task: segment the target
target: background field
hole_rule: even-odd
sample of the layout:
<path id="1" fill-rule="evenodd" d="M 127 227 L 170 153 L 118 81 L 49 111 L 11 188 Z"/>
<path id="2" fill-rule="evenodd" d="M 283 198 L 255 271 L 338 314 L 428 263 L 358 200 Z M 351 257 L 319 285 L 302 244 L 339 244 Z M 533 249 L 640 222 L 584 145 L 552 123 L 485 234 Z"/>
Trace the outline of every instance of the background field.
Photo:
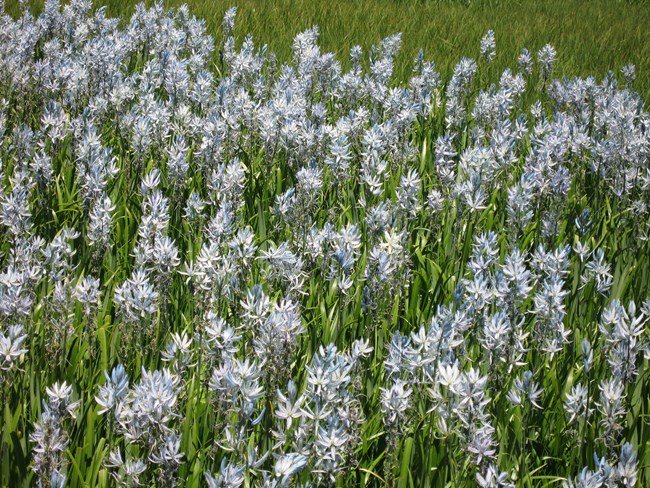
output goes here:
<path id="1" fill-rule="evenodd" d="M 250 32 L 258 43 L 267 43 L 283 62 L 291 54 L 291 41 L 296 34 L 314 25 L 320 26 L 320 44 L 323 50 L 336 53 L 339 59 L 344 60 L 351 47 L 358 44 L 366 50 L 380 39 L 396 32 L 403 32 L 403 46 L 398 60 L 396 73 L 403 78 L 409 73 L 414 56 L 423 47 L 426 59 L 433 59 L 446 80 L 461 56 L 478 56 L 480 39 L 488 29 L 494 29 L 497 41 L 497 57 L 491 67 L 493 76 L 498 76 L 505 67 L 512 66 L 523 47 L 535 52 L 547 43 L 552 43 L 558 52 L 556 75 L 603 76 L 610 70 L 617 71 L 629 62 L 635 64 L 637 69 L 636 89 L 648 100 L 650 96 L 650 38 L 647 33 L 650 22 L 650 1 L 593 0 L 432 0 L 333 0 L 325 1 L 303 0 L 165 0 L 165 7 L 172 7 L 187 3 L 193 15 L 205 20 L 209 30 L 217 40 L 221 38 L 221 21 L 224 11 L 235 4 L 238 8 L 236 29 L 240 37 Z M 137 0 L 108 0 L 94 3 L 107 5 L 109 15 L 124 18 L 131 15 Z M 18 13 L 17 0 L 6 1 L 8 12 Z M 38 12 L 43 2 L 39 0 L 29 0 L 32 7 Z"/>

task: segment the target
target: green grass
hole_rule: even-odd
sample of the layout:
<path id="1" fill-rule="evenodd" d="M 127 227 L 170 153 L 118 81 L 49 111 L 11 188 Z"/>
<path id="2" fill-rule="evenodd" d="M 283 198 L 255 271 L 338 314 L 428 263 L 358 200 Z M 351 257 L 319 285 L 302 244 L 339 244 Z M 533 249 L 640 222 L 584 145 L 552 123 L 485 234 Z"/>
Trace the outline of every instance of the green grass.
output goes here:
<path id="1" fill-rule="evenodd" d="M 433 0 L 331 0 L 325 1 L 303 0 L 165 0 L 164 5 L 170 8 L 187 3 L 192 13 L 206 21 L 208 29 L 217 39 L 221 39 L 221 21 L 224 11 L 233 5 L 238 7 L 236 30 L 240 36 L 250 32 L 257 43 L 268 44 L 283 62 L 291 55 L 291 41 L 296 34 L 314 25 L 320 28 L 320 44 L 323 50 L 336 53 L 343 60 L 353 45 L 360 45 L 366 50 L 380 39 L 396 32 L 403 32 L 403 47 L 397 61 L 396 72 L 403 80 L 408 75 L 415 55 L 423 47 L 426 59 L 433 59 L 446 79 L 461 56 L 478 56 L 480 39 L 489 28 L 495 30 L 497 42 L 497 56 L 490 71 L 495 78 L 507 67 L 515 65 L 521 49 L 527 47 L 532 54 L 547 43 L 553 44 L 558 53 L 556 76 L 594 76 L 599 80 L 610 70 L 617 71 L 630 62 L 636 65 L 638 76 L 635 87 L 647 101 L 650 97 L 650 38 L 647 33 L 650 22 L 650 2 L 623 0 Z M 108 15 L 122 17 L 129 16 L 138 2 L 131 0 L 106 0 Z M 8 10 L 15 13 L 17 1 L 7 1 Z M 42 1 L 30 0 L 37 11 Z"/>

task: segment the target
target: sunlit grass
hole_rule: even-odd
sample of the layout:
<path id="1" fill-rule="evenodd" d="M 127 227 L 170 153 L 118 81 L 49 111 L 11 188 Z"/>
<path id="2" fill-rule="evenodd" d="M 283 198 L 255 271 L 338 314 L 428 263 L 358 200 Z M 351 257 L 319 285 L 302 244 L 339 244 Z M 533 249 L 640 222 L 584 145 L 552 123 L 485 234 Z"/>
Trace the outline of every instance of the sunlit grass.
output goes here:
<path id="1" fill-rule="evenodd" d="M 324 51 L 335 53 L 345 62 L 351 46 L 360 45 L 367 51 L 377 40 L 397 32 L 403 32 L 403 47 L 396 61 L 396 74 L 404 80 L 408 75 L 414 58 L 422 47 L 427 59 L 432 59 L 443 74 L 449 76 L 457 60 L 463 56 L 478 56 L 478 42 L 488 29 L 495 29 L 498 46 L 497 56 L 490 73 L 495 78 L 514 61 L 524 46 L 533 52 L 550 42 L 558 49 L 557 76 L 594 76 L 601 80 L 609 70 L 616 72 L 629 63 L 636 64 L 638 75 L 635 87 L 646 99 L 650 98 L 650 43 L 647 27 L 650 23 L 650 3 L 643 1 L 609 0 L 437 0 L 343 0 L 323 1 L 301 0 L 244 0 L 240 1 L 206 0 L 167 0 L 164 4 L 170 7 L 186 3 L 197 17 L 205 19 L 208 29 L 216 38 L 220 38 L 222 14 L 231 6 L 238 6 L 238 21 L 237 30 L 240 34 L 251 33 L 257 43 L 267 44 L 282 62 L 291 57 L 291 42 L 296 34 L 316 24 L 320 29 L 320 43 Z M 127 18 L 132 14 L 136 0 L 109 0 L 105 3 L 109 15 Z M 37 12 L 41 1 L 29 0 Z M 15 12 L 15 0 L 6 3 Z"/>

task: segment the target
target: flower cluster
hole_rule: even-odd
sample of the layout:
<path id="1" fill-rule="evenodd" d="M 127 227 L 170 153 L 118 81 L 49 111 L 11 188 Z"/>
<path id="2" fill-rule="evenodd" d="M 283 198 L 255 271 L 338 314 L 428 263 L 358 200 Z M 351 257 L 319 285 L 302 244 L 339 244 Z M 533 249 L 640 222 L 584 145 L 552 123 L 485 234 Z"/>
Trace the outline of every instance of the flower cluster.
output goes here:
<path id="1" fill-rule="evenodd" d="M 250 36 L 235 36 L 235 7 L 225 13 L 222 39 L 216 43 L 186 6 L 173 10 L 140 4 L 130 19 L 121 23 L 85 0 L 49 1 L 37 18 L 25 9 L 17 20 L 0 11 L 0 471 L 0 486 L 34 476 L 42 486 L 115 484 L 119 486 L 367 486 L 373 478 L 389 485 L 512 487 L 561 478 L 566 487 L 631 486 L 644 483 L 647 435 L 649 335 L 650 116 L 633 88 L 633 66 L 618 76 L 554 79 L 553 69 L 560 56 L 550 44 L 522 56 L 490 84 L 484 83 L 497 57 L 496 34 L 488 30 L 472 58 L 462 58 L 447 81 L 420 52 L 408 82 L 396 82 L 393 71 L 402 36 L 388 36 L 366 52 L 354 46 L 348 63 L 320 50 L 316 26 L 294 37 L 291 60 L 283 64 Z M 20 448 L 26 466 L 10 465 Z"/>

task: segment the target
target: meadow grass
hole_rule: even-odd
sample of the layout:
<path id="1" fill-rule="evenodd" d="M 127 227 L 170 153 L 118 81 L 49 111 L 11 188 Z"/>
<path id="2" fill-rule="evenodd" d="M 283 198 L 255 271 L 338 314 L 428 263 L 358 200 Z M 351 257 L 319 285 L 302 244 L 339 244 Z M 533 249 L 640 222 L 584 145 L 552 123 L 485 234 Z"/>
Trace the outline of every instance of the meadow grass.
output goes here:
<path id="1" fill-rule="evenodd" d="M 367 51 L 377 40 L 398 32 L 403 32 L 402 49 L 397 57 L 395 72 L 401 80 L 409 77 L 413 59 L 421 48 L 426 58 L 434 61 L 445 78 L 449 77 L 457 60 L 464 56 L 477 56 L 480 39 L 489 28 L 495 31 L 499 49 L 490 72 L 494 82 L 505 68 L 510 66 L 524 46 L 534 53 L 547 43 L 553 43 L 559 54 L 555 76 L 594 76 L 600 80 L 608 71 L 618 71 L 629 63 L 636 64 L 638 77 L 634 86 L 646 100 L 650 99 L 650 40 L 647 27 L 650 23 L 650 2 L 623 0 L 470 0 L 342 0 L 322 1 L 300 0 L 244 0 L 239 2 L 218 0 L 168 0 L 164 5 L 171 7 L 187 4 L 196 16 L 205 20 L 210 33 L 217 39 L 221 37 L 221 16 L 232 5 L 238 6 L 238 31 L 240 35 L 251 33 L 257 42 L 267 44 L 282 62 L 291 58 L 291 43 L 296 34 L 317 24 L 320 30 L 319 41 L 324 51 L 335 53 L 344 65 L 351 46 L 360 45 Z M 104 3 L 110 16 L 127 19 L 133 12 L 136 0 L 109 0 Z M 7 1 L 8 12 L 17 12 L 15 0 Z M 39 0 L 29 0 L 37 13 L 42 4 Z"/>

